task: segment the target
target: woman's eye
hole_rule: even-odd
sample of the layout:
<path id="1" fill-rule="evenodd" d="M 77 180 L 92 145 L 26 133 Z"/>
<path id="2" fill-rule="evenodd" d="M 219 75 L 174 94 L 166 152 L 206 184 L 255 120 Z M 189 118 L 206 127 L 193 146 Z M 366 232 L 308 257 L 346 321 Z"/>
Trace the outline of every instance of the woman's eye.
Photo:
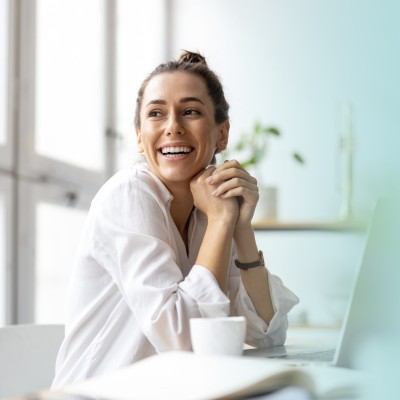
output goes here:
<path id="1" fill-rule="evenodd" d="M 149 112 L 148 115 L 150 117 L 158 117 L 162 115 L 160 111 L 154 110 L 153 110 Z"/>
<path id="2" fill-rule="evenodd" d="M 184 115 L 199 115 L 200 113 L 200 112 L 194 109 L 188 109 L 184 111 Z"/>

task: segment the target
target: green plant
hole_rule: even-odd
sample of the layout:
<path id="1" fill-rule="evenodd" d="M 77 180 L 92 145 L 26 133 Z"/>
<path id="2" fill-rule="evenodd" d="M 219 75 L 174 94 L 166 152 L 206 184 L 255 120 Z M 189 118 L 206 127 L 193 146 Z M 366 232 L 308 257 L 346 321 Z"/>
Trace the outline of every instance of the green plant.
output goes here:
<path id="1" fill-rule="evenodd" d="M 238 160 L 244 168 L 255 167 L 260 164 L 262 160 L 266 157 L 270 137 L 280 137 L 281 133 L 276 127 L 263 125 L 259 122 L 255 122 L 254 126 L 251 132 L 243 132 L 236 143 L 223 155 L 223 159 L 237 158 Z M 297 163 L 304 164 L 304 157 L 297 152 L 293 152 L 291 156 Z"/>

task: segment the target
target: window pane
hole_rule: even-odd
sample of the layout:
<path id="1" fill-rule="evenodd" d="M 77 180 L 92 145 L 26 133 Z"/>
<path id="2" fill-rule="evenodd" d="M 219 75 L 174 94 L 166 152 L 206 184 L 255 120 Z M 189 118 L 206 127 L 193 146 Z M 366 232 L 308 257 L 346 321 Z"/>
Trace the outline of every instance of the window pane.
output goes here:
<path id="1" fill-rule="evenodd" d="M 7 312 L 12 307 L 6 302 L 10 300 L 10 288 L 9 286 L 11 277 L 9 274 L 12 241 L 12 225 L 11 221 L 13 212 L 12 189 L 12 182 L 9 176 L 0 175 L 0 327 L 8 322 L 9 322 Z"/>
<path id="2" fill-rule="evenodd" d="M 7 104 L 7 83 L 8 49 L 8 0 L 0 0 L 0 145 L 5 145 L 7 140 Z"/>
<path id="3" fill-rule="evenodd" d="M 6 254 L 6 201 L 4 192 L 0 191 L 0 326 L 5 325 L 6 311 Z"/>
<path id="4" fill-rule="evenodd" d="M 116 115 L 117 131 L 122 137 L 117 150 L 117 169 L 129 166 L 136 151 L 136 136 L 133 122 L 134 118 L 136 98 L 140 85 L 147 75 L 160 63 L 165 61 L 166 45 L 162 39 L 165 35 L 165 11 L 166 3 L 158 0 L 137 1 L 125 0 L 118 0 L 117 5 L 117 70 L 116 74 L 117 96 L 117 110 Z"/>
<path id="5" fill-rule="evenodd" d="M 87 212 L 83 210 L 41 202 L 36 206 L 36 261 L 35 312 L 35 323 L 64 323 L 65 297 L 70 275 Z"/>
<path id="6" fill-rule="evenodd" d="M 104 2 L 97 0 L 37 0 L 36 41 L 36 85 L 35 146 L 38 153 L 45 156 L 81 167 L 97 171 L 102 170 L 104 163 L 104 140 L 105 124 L 104 101 L 105 86 L 104 81 L 104 46 L 105 30 Z"/>

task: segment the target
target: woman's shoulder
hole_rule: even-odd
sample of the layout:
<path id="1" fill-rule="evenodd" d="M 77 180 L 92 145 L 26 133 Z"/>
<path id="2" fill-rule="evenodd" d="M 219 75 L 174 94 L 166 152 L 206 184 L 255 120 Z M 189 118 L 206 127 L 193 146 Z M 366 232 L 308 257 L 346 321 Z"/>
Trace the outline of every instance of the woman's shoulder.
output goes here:
<path id="1" fill-rule="evenodd" d="M 172 196 L 161 182 L 146 169 L 131 167 L 133 168 L 122 169 L 115 174 L 102 186 L 93 200 L 89 211 L 90 219 L 97 226 L 102 226 L 102 229 L 110 229 L 114 227 L 127 232 L 144 234 L 157 237 L 165 230 L 166 223 L 164 222 L 168 219 L 169 201 Z"/>
<path id="2" fill-rule="evenodd" d="M 153 200 L 166 204 L 173 197 L 162 183 L 146 169 L 140 168 L 134 165 L 132 167 L 120 170 L 104 183 L 93 200 L 93 203 L 106 202 L 110 200 L 114 203 L 123 202 L 125 198 L 130 202 L 142 202 L 145 200 L 155 199 Z"/>
<path id="3" fill-rule="evenodd" d="M 95 196 L 94 201 L 100 201 L 100 200 L 116 194 L 122 192 L 134 184 L 137 179 L 137 170 L 134 168 L 126 168 L 118 171 L 105 182 L 103 184 L 98 191 Z"/>

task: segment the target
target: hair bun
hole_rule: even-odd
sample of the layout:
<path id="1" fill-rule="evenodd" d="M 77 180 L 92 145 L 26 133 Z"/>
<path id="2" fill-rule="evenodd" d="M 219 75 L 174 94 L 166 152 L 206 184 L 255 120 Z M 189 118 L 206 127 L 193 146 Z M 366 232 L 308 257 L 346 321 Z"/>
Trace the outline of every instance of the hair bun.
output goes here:
<path id="1" fill-rule="evenodd" d="M 205 58 L 205 57 L 197 53 L 184 50 L 181 55 L 178 61 L 180 62 L 193 63 L 198 63 L 202 64 L 207 65 Z"/>

